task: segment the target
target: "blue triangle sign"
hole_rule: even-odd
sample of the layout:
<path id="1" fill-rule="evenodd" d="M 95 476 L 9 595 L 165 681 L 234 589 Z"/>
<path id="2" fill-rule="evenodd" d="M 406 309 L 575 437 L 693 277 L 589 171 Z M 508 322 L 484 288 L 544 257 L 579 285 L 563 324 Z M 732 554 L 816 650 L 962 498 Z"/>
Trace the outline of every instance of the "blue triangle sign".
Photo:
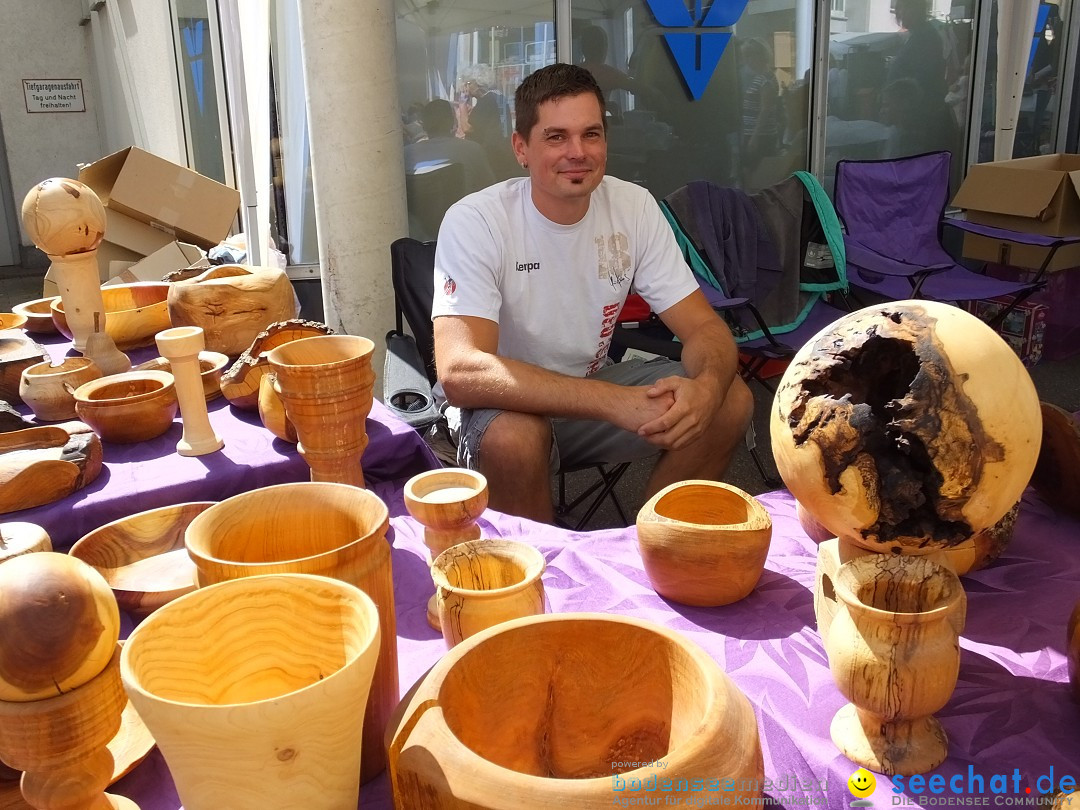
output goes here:
<path id="1" fill-rule="evenodd" d="M 731 33 L 664 33 L 664 40 L 675 61 L 694 100 L 699 100 L 703 94 L 731 37 Z"/>

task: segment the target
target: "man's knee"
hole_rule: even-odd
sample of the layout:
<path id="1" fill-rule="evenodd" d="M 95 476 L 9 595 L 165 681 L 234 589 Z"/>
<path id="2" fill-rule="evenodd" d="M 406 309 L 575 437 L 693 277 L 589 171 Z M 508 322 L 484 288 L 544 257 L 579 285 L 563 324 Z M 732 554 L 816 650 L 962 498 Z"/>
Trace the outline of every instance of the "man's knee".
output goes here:
<path id="1" fill-rule="evenodd" d="M 493 468 L 508 464 L 520 467 L 526 464 L 542 465 L 546 470 L 551 450 L 551 424 L 547 418 L 530 414 L 506 411 L 495 417 L 485 431 L 480 444 L 479 459 L 482 466 Z"/>
<path id="2" fill-rule="evenodd" d="M 754 395 L 741 377 L 735 376 L 722 409 L 725 413 L 728 423 L 734 426 L 740 436 L 746 432 L 752 420 L 755 406 Z"/>

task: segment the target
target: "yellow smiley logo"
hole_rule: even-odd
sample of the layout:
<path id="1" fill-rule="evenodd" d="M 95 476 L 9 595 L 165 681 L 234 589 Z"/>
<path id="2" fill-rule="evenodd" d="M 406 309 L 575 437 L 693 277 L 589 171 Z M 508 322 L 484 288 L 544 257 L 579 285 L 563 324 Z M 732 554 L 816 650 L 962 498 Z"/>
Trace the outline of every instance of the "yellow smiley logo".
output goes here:
<path id="1" fill-rule="evenodd" d="M 873 794 L 876 788 L 876 780 L 873 774 L 864 768 L 860 768 L 849 777 L 848 786 L 850 793 L 857 798 L 864 798 Z"/>

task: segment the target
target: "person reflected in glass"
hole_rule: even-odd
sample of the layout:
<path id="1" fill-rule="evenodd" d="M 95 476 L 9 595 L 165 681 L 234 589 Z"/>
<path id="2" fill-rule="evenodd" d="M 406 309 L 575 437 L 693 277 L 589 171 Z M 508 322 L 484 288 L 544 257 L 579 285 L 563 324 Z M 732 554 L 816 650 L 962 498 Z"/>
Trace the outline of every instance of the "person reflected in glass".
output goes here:
<path id="1" fill-rule="evenodd" d="M 454 136 L 455 117 L 453 109 L 447 100 L 436 99 L 427 103 L 422 109 L 420 117 L 427 138 L 404 146 L 406 170 L 411 173 L 426 163 L 448 162 L 462 164 L 464 179 L 464 193 L 471 193 L 496 182 L 483 148 L 477 143 Z"/>
<path id="2" fill-rule="evenodd" d="M 740 82 L 742 90 L 742 127 L 741 135 L 743 178 L 750 176 L 764 157 L 775 155 L 779 150 L 782 125 L 782 118 L 778 83 L 775 77 L 771 51 L 765 43 L 758 39 L 749 39 L 740 44 Z"/>
<path id="3" fill-rule="evenodd" d="M 498 178 L 519 174 L 517 165 L 513 159 L 506 128 L 508 118 L 507 103 L 503 94 L 494 89 L 491 69 L 485 65 L 474 65 L 470 76 L 463 85 L 467 100 L 464 108 L 467 112 L 463 124 L 465 138 L 478 144 L 484 149 L 489 165 Z"/>
<path id="4" fill-rule="evenodd" d="M 609 45 L 607 33 L 599 26 L 590 24 L 580 31 L 580 47 L 582 55 L 581 66 L 591 73 L 603 92 L 606 100 L 610 101 L 611 94 L 617 90 L 624 90 L 635 94 L 639 92 L 638 84 L 632 77 L 606 62 Z"/>

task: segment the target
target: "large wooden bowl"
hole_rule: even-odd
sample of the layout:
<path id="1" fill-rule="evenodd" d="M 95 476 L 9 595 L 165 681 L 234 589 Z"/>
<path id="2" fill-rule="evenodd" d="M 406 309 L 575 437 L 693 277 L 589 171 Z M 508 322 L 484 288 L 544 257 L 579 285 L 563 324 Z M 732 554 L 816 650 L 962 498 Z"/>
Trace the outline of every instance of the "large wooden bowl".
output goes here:
<path id="1" fill-rule="evenodd" d="M 56 333 L 57 329 L 52 316 L 51 304 L 55 300 L 59 300 L 58 297 L 48 297 L 25 302 L 12 306 L 12 312 L 26 316 L 25 330 L 30 333 L 41 334 L 49 334 Z"/>
<path id="2" fill-rule="evenodd" d="M 184 532 L 195 517 L 212 506 L 214 502 L 193 502 L 163 507 L 138 513 L 107 524 L 87 534 L 73 545 L 68 554 L 84 561 L 99 571 L 111 587 L 120 608 L 136 615 L 145 615 L 178 597 L 195 590 L 195 567 L 184 548 Z"/>
<path id="3" fill-rule="evenodd" d="M 638 542 L 645 570 L 657 594 L 680 603 L 698 606 L 726 605 L 748 596 L 761 576 L 771 540 L 772 519 L 758 501 L 740 489 L 720 482 L 693 480 L 669 485 L 644 504 L 637 517 Z"/>
<path id="4" fill-rule="evenodd" d="M 598 614 L 555 614 L 518 619 L 484 630 L 450 650 L 401 702 L 386 732 L 395 805 L 404 808 L 496 808 L 514 810 L 525 807 L 610 808 L 614 798 L 637 798 L 639 804 L 663 804 L 678 795 L 680 803 L 696 806 L 720 795 L 705 784 L 711 780 L 733 780 L 732 803 L 760 796 L 764 764 L 752 705 L 707 653 L 676 632 L 640 619 Z M 667 791 L 654 782 L 651 794 L 644 786 L 654 778 L 671 781 Z"/>
<path id="5" fill-rule="evenodd" d="M 80 419 L 90 425 L 103 440 L 119 443 L 133 443 L 154 438 L 166 432 L 172 424 L 178 408 L 172 374 L 160 371 L 131 371 L 87 382 L 75 390 L 76 411 Z"/>
<path id="6" fill-rule="evenodd" d="M 105 332 L 121 351 L 152 345 L 157 332 L 169 328 L 171 324 L 167 304 L 169 284 L 158 282 L 141 282 L 103 287 L 101 292 L 106 314 Z M 68 326 L 62 299 L 56 297 L 51 304 L 52 316 L 57 329 L 70 339 L 72 334 Z"/>
<path id="7" fill-rule="evenodd" d="M 221 395 L 220 380 L 226 365 L 229 363 L 229 358 L 220 352 L 204 351 L 199 352 L 200 377 L 206 402 L 210 402 Z M 163 357 L 158 357 L 135 366 L 133 370 L 157 370 L 171 373 L 171 365 L 169 360 Z"/>

